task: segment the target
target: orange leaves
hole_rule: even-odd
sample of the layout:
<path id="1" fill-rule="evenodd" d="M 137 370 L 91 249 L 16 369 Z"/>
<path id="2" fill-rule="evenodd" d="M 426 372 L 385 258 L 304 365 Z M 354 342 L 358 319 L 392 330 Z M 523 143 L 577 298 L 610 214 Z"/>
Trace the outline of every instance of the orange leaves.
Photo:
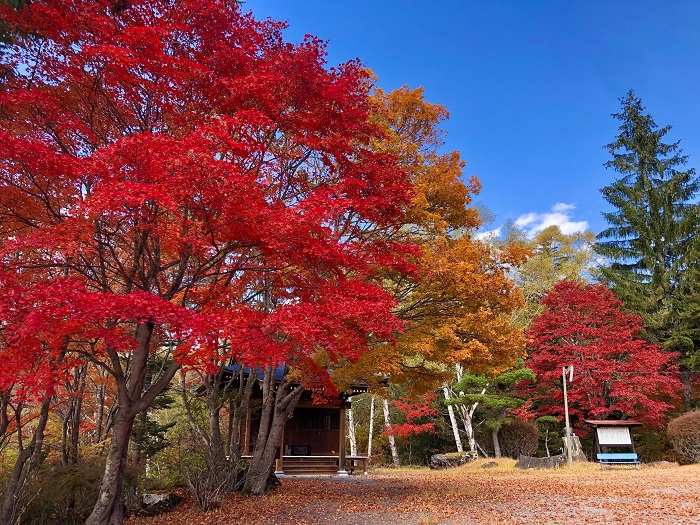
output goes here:
<path id="1" fill-rule="evenodd" d="M 439 233 L 460 228 L 475 228 L 481 223 L 477 210 L 467 207 L 473 195 L 479 192 L 480 184 L 474 176 L 465 185 L 461 180 L 464 163 L 457 151 L 438 155 L 438 150 L 443 144 L 443 132 L 438 126 L 449 116 L 446 108 L 424 101 L 422 87 L 414 90 L 404 87 L 387 94 L 380 89 L 375 90 L 372 96 L 374 122 L 386 132 L 386 139 L 376 142 L 375 149 L 397 156 L 400 164 L 410 175 L 415 193 L 413 204 L 409 211 L 408 222 L 434 233 Z"/>
<path id="2" fill-rule="evenodd" d="M 510 326 L 510 314 L 523 305 L 522 296 L 506 273 L 525 260 L 527 253 L 517 245 L 507 245 L 497 249 L 473 239 L 471 233 L 480 223 L 478 211 L 468 205 L 481 186 L 474 176 L 466 184 L 461 181 L 464 164 L 457 151 L 439 155 L 438 150 L 443 144 L 441 123 L 448 115 L 444 107 L 425 102 L 422 89 L 412 90 L 405 87 L 387 94 L 378 88 L 372 95 L 372 120 L 386 133 L 383 138 L 374 140 L 374 150 L 394 155 L 411 180 L 415 194 L 404 219 L 404 227 L 394 237 L 417 245 L 420 251 L 409 256 L 417 271 L 410 275 L 389 271 L 382 274 L 383 285 L 397 300 L 396 315 L 406 322 L 405 332 L 399 335 L 396 346 L 378 344 L 359 362 L 344 372 L 371 382 L 377 377 L 389 376 L 392 382 L 408 382 L 415 392 L 429 389 L 443 382 L 448 366 L 458 362 L 475 371 L 493 373 L 506 369 L 523 351 L 525 341 L 522 332 Z"/>
<path id="3" fill-rule="evenodd" d="M 127 525 L 176 525 L 237 523 L 251 515 L 259 525 L 290 523 L 306 525 L 377 523 L 388 525 L 443 523 L 447 524 L 480 523 L 532 525 L 573 522 L 596 524 L 641 522 L 653 524 L 695 522 L 700 518 L 700 511 L 694 503 L 700 496 L 699 468 L 695 466 L 680 468 L 643 468 L 639 471 L 622 470 L 601 472 L 595 464 L 573 471 L 513 471 L 510 460 L 502 460 L 500 468 L 484 470 L 482 461 L 449 471 L 413 470 L 336 479 L 284 478 L 281 490 L 258 498 L 246 498 L 234 493 L 223 501 L 220 509 L 203 514 L 188 499 L 171 512 L 151 518 L 130 518 Z"/>

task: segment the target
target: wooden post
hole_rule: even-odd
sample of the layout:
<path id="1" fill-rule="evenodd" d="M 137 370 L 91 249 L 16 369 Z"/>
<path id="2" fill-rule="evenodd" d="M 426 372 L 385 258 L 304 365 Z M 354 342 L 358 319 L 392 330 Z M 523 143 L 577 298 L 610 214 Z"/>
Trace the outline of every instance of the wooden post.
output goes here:
<path id="1" fill-rule="evenodd" d="M 284 454 L 284 429 L 283 427 L 281 434 L 279 446 L 279 451 L 278 458 L 276 464 L 276 468 L 275 475 L 280 476 L 284 476 L 283 456 Z"/>
<path id="2" fill-rule="evenodd" d="M 243 441 L 244 439 L 243 455 L 246 456 L 250 455 L 250 443 L 251 421 L 251 412 L 249 406 L 246 412 L 244 430 L 244 434 Z"/>
<path id="3" fill-rule="evenodd" d="M 565 415 L 566 449 L 568 466 L 570 470 L 573 466 L 573 456 L 570 424 L 568 407 L 567 386 L 566 374 L 570 369 L 571 376 L 573 376 L 573 367 L 562 367 L 563 392 L 564 398 Z"/>
<path id="4" fill-rule="evenodd" d="M 347 476 L 348 474 L 345 469 L 346 453 L 346 409 L 344 405 L 341 405 L 340 409 L 339 436 L 339 457 L 338 470 L 337 474 L 340 476 Z"/>

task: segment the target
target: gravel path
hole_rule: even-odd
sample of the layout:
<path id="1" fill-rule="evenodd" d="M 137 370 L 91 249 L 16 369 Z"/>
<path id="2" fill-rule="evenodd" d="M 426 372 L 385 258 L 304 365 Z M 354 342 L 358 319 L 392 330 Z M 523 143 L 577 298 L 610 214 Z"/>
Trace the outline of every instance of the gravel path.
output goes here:
<path id="1" fill-rule="evenodd" d="M 187 502 L 173 512 L 156 518 L 130 520 L 129 525 L 170 525 L 189 524 L 218 525 L 233 524 L 366 525 L 559 524 L 700 524 L 700 466 L 667 468 L 618 469 L 602 471 L 592 466 L 572 471 L 520 471 L 509 468 L 486 470 L 474 466 L 438 472 L 424 470 L 354 476 L 343 478 L 285 478 L 280 491 L 260 498 L 244 498 L 234 494 L 226 499 L 219 510 L 203 514 Z"/>

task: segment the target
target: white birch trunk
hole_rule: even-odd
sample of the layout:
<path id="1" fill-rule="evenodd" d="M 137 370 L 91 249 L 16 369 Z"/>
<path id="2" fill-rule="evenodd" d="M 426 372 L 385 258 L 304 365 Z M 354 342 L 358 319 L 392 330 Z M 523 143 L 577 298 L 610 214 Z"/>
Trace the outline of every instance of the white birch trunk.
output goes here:
<path id="1" fill-rule="evenodd" d="M 473 425 L 473 415 L 479 403 L 475 403 L 469 406 L 461 405 L 458 406 L 458 412 L 462 421 L 465 431 L 470 450 L 472 451 L 476 451 L 476 443 Z"/>
<path id="2" fill-rule="evenodd" d="M 373 395 L 371 398 L 370 410 L 369 427 L 368 443 L 367 450 L 367 454 L 368 458 L 371 458 L 372 454 L 373 433 L 374 429 L 374 419 L 375 403 L 375 399 Z"/>
<path id="3" fill-rule="evenodd" d="M 458 452 L 463 452 L 463 447 L 455 414 L 453 405 L 447 403 L 447 407 L 456 446 Z M 443 390 L 446 401 L 451 398 L 448 386 L 447 384 L 443 385 Z"/>
<path id="4" fill-rule="evenodd" d="M 356 426 L 355 425 L 354 416 L 352 408 L 347 410 L 348 416 L 348 433 L 350 445 L 350 455 L 355 457 L 357 453 Z M 349 398 L 348 402 L 352 402 L 352 398 Z"/>
<path id="5" fill-rule="evenodd" d="M 392 457 L 393 464 L 396 466 L 400 466 L 400 462 L 396 445 L 394 437 L 390 432 L 388 436 Z M 389 408 L 389 403 L 387 399 L 383 399 L 383 408 L 385 427 L 386 430 L 389 431 L 391 427 L 390 421 Z"/>
<path id="6" fill-rule="evenodd" d="M 462 420 L 469 445 L 471 451 L 477 452 L 477 446 L 474 433 L 473 422 L 473 416 L 479 404 L 478 402 L 468 406 L 462 405 L 458 405 L 460 416 Z M 462 374 L 462 367 L 457 363 L 456 368 L 457 381 L 461 380 Z M 485 387 L 481 392 L 482 396 L 486 391 Z M 464 392 L 459 392 L 460 397 Z"/>

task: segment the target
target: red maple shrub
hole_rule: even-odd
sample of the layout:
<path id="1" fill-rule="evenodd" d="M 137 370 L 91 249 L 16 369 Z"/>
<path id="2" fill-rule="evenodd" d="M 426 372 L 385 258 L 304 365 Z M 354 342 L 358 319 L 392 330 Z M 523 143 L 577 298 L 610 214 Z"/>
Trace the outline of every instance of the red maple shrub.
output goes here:
<path id="1" fill-rule="evenodd" d="M 436 392 L 429 392 L 416 401 L 406 400 L 395 400 L 391 403 L 405 416 L 406 422 L 402 424 L 392 424 L 385 432 L 405 439 L 412 435 L 418 434 L 424 432 L 435 432 L 435 419 L 439 413 L 437 409 L 431 405 L 437 396 Z"/>
<path id="2" fill-rule="evenodd" d="M 563 419 L 562 367 L 574 365 L 573 382 L 568 385 L 568 399 L 570 415 L 582 430 L 582 419 L 618 419 L 633 418 L 647 424 L 659 427 L 681 388 L 674 353 L 663 351 L 660 347 L 641 338 L 640 333 L 643 328 L 641 317 L 623 310 L 621 301 L 603 284 L 589 285 L 564 281 L 552 289 L 541 302 L 546 308 L 534 321 L 528 333 L 533 348 L 525 364 L 537 374 L 537 383 L 521 387 L 522 392 L 530 398 L 537 415 L 550 414 Z"/>

